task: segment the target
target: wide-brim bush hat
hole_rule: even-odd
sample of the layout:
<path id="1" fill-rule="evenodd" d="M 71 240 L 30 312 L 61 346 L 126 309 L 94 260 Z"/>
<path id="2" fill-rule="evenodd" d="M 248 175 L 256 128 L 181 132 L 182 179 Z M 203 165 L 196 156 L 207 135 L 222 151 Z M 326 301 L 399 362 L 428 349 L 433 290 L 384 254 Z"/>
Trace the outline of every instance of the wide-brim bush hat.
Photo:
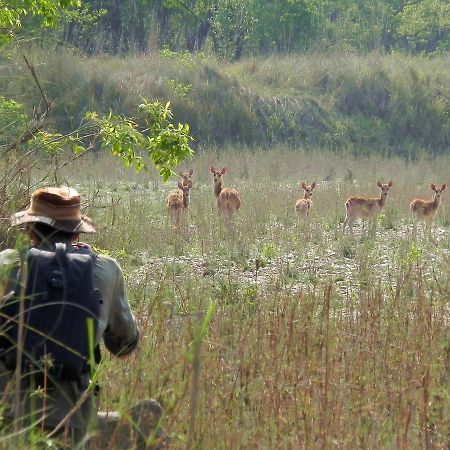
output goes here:
<path id="1" fill-rule="evenodd" d="M 93 221 L 88 217 L 81 214 L 81 199 L 80 195 L 75 189 L 67 187 L 47 187 L 36 190 L 32 193 L 30 206 L 27 210 L 21 211 L 14 214 L 10 218 L 12 226 L 38 222 L 46 224 L 58 230 L 73 233 L 96 233 L 96 227 Z"/>

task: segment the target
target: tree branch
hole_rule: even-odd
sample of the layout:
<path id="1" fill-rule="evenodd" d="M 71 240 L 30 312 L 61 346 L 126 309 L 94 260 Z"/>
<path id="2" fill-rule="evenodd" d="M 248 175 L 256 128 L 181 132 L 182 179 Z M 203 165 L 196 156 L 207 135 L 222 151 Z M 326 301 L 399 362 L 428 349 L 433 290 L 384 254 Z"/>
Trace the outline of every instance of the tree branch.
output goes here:
<path id="1" fill-rule="evenodd" d="M 31 140 L 36 132 L 38 132 L 42 124 L 46 118 L 51 109 L 51 103 L 42 88 L 40 83 L 38 79 L 34 68 L 29 62 L 25 55 L 22 55 L 29 70 L 35 82 L 44 101 L 44 105 L 40 108 L 34 108 L 33 118 L 31 124 L 28 128 L 18 139 L 7 146 L 3 149 L 3 155 L 14 149 L 20 145 Z"/>

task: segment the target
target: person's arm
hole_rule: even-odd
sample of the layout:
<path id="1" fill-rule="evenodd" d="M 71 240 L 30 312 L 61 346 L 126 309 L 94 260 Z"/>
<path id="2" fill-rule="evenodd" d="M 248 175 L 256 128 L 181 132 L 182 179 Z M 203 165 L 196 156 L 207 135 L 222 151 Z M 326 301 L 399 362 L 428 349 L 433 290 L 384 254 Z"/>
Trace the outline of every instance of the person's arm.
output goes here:
<path id="1" fill-rule="evenodd" d="M 113 283 L 112 298 L 112 302 L 110 307 L 107 326 L 103 335 L 105 346 L 114 356 L 123 357 L 129 355 L 138 345 L 140 335 L 135 319 L 130 308 L 127 296 L 126 288 L 122 271 L 120 267 L 116 261 L 112 260 L 115 267 Z"/>

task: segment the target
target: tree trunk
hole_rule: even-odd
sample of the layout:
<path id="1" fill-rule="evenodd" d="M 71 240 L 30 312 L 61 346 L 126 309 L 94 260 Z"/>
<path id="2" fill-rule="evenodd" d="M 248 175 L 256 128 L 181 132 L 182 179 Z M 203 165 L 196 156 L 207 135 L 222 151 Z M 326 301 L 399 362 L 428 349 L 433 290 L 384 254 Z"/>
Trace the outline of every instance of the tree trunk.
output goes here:
<path id="1" fill-rule="evenodd" d="M 244 41 L 245 33 L 243 29 L 239 29 L 236 34 L 235 43 L 235 47 L 234 60 L 238 60 L 243 56 L 244 46 Z"/>
<path id="2" fill-rule="evenodd" d="M 111 3 L 110 21 L 111 37 L 112 53 L 116 55 L 120 50 L 122 31 L 122 24 L 120 6 L 120 0 L 113 0 L 112 5 Z"/>
<path id="3" fill-rule="evenodd" d="M 159 29 L 158 38 L 158 43 L 160 47 L 166 45 L 168 38 L 169 33 L 168 32 L 169 10 L 163 6 L 162 7 L 158 9 L 157 14 L 158 25 Z"/>

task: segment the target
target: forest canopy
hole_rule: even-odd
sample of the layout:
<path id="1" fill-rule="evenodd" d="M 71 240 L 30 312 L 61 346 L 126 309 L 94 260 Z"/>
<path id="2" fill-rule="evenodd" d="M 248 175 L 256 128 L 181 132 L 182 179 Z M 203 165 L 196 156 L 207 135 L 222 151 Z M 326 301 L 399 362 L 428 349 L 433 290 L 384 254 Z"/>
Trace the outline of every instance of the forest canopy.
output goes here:
<path id="1" fill-rule="evenodd" d="M 362 2 L 357 0 L 163 0 L 85 0 L 76 13 L 66 14 L 65 22 L 59 31 L 65 41 L 90 53 L 105 52 L 114 54 L 131 52 L 146 52 L 166 48 L 175 51 L 206 51 L 217 56 L 238 59 L 244 56 L 254 56 L 277 52 L 289 53 L 311 49 L 315 50 L 352 49 L 363 51 L 404 51 L 414 53 L 430 53 L 448 50 L 450 45 L 450 3 L 445 0 L 369 0 Z"/>

